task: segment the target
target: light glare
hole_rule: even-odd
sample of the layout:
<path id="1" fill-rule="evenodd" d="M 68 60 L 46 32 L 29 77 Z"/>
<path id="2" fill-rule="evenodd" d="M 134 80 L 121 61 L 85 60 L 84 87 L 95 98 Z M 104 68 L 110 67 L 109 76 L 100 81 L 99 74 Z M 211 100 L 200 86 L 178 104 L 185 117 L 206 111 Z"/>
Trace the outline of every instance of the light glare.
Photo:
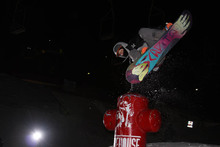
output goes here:
<path id="1" fill-rule="evenodd" d="M 42 139 L 43 135 L 41 131 L 37 130 L 35 130 L 32 134 L 32 138 L 34 141 L 38 141 Z"/>

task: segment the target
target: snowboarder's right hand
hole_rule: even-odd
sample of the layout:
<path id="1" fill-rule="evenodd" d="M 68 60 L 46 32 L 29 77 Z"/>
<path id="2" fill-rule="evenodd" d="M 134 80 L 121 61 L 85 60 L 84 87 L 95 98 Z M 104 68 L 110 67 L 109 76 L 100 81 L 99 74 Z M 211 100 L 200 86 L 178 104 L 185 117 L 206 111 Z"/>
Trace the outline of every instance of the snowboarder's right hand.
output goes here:
<path id="1" fill-rule="evenodd" d="M 167 32 L 169 29 L 173 24 L 169 22 L 169 24 L 167 21 L 165 28 L 164 28 Z"/>

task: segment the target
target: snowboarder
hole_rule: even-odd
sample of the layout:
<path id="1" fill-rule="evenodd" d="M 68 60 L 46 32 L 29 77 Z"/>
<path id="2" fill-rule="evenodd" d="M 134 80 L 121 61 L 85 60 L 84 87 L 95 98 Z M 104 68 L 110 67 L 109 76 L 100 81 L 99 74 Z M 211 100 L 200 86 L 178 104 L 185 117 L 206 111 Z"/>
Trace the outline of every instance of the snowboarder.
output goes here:
<path id="1" fill-rule="evenodd" d="M 116 44 L 113 48 L 113 52 L 115 53 L 116 57 L 119 57 L 127 59 L 129 57 L 131 62 L 133 62 L 137 59 L 143 54 L 160 39 L 163 34 L 172 26 L 172 23 L 166 23 L 166 25 L 164 29 L 160 29 L 142 28 L 140 29 L 137 36 L 132 39 L 129 43 L 121 42 L 116 43 Z M 165 59 L 165 56 L 164 58 L 160 60 L 153 70 L 153 71 L 157 71 Z"/>

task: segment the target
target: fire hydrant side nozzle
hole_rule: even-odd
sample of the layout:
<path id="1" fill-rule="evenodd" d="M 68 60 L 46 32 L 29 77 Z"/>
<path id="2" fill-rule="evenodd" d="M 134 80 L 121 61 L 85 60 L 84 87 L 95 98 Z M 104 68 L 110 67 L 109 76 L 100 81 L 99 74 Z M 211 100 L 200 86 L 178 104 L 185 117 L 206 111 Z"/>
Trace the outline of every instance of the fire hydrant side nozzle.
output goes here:
<path id="1" fill-rule="evenodd" d="M 152 110 L 148 110 L 142 111 L 139 115 L 137 120 L 139 125 L 144 131 L 149 132 L 158 132 L 161 126 L 161 116 L 159 111 L 154 109 Z"/>
<path id="2" fill-rule="evenodd" d="M 110 131 L 114 131 L 114 130 L 116 126 L 116 116 L 117 110 L 115 109 L 111 110 L 109 110 L 105 112 L 103 119 L 103 123 L 106 129 Z"/>

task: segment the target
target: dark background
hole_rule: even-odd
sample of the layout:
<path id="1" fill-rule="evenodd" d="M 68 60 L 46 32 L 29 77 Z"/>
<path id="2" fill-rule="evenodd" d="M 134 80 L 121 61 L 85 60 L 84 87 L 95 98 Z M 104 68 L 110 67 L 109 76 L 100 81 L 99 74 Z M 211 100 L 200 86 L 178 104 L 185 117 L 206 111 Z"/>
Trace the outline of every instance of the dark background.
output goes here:
<path id="1" fill-rule="evenodd" d="M 211 1 L 202 1 L 193 3 L 189 0 L 183 1 L 158 1 L 154 0 L 122 1 L 110 1 L 106 0 L 94 1 L 81 1 L 75 2 L 32 0 L 6 0 L 1 2 L 1 36 L 2 40 L 1 47 L 1 72 L 6 73 L 22 78 L 42 81 L 62 85 L 64 80 L 73 81 L 83 91 L 85 86 L 95 87 L 99 87 L 105 90 L 117 91 L 121 93 L 128 91 L 131 86 L 125 81 L 124 74 L 129 62 L 126 62 L 122 65 L 118 65 L 122 60 L 116 59 L 112 51 L 114 44 L 119 41 L 128 41 L 138 32 L 139 28 L 144 27 L 160 28 L 164 26 L 165 22 L 174 22 L 183 10 L 187 9 L 192 13 L 193 19 L 193 25 L 189 33 L 172 49 L 159 73 L 160 88 L 164 87 L 168 89 L 178 88 L 194 96 L 195 92 L 197 97 L 213 108 L 214 103 L 218 100 L 219 79 L 218 48 L 216 35 L 218 35 L 218 16 L 216 4 Z M 153 85 L 146 82 L 145 86 Z"/>
<path id="2" fill-rule="evenodd" d="M 219 64 L 218 57 L 219 13 L 217 1 L 192 1 L 188 0 L 182 1 L 137 0 L 133 1 L 121 0 L 101 0 L 93 1 L 89 0 L 73 1 L 33 0 L 1 0 L 1 14 L 0 25 L 1 29 L 0 60 L 0 83 L 2 111 L 5 121 L 1 123 L 3 130 L 8 127 L 8 121 L 17 130 L 16 121 L 25 128 L 26 115 L 17 114 L 17 108 L 27 106 L 32 113 L 32 107 L 37 107 L 40 112 L 30 115 L 33 119 L 36 115 L 36 122 L 47 119 L 48 128 L 52 127 L 56 128 L 51 142 L 63 147 L 63 139 L 67 139 L 69 147 L 75 140 L 71 140 L 71 135 L 77 132 L 78 138 L 76 140 L 89 140 L 95 146 L 99 139 L 103 142 L 101 146 L 112 143 L 112 135 L 103 130 L 102 117 L 106 109 L 115 108 L 118 96 L 129 91 L 130 85 L 125 79 L 125 71 L 129 64 L 128 61 L 120 65 L 123 60 L 116 58 L 112 51 L 114 44 L 120 41 L 128 42 L 135 35 L 141 27 L 162 28 L 166 22 L 175 22 L 183 10 L 188 10 L 192 13 L 193 24 L 191 29 L 170 52 L 158 72 L 152 72 L 141 84 L 136 86 L 136 92 L 146 95 L 150 100 L 150 106 L 159 109 L 162 114 L 164 125 L 158 135 L 162 138 L 150 134 L 149 141 L 189 141 L 219 144 L 218 131 L 220 119 L 219 114 Z M 190 118 L 196 120 L 197 129 L 191 130 L 183 129 Z M 59 106 L 59 115 L 45 113 L 52 110 L 52 106 L 55 110 Z M 4 142 L 7 131 L 2 131 L 1 137 Z M 211 125 L 206 121 L 217 123 L 217 127 Z M 48 89 L 52 90 L 53 96 L 49 95 Z M 209 138 L 205 136 L 206 133 L 213 136 Z M 81 129 L 89 131 L 84 134 Z M 166 104 L 165 112 L 162 104 Z M 22 114 L 28 111 L 22 109 Z M 60 136 L 56 134 L 64 134 L 65 137 Z M 179 125 L 182 130 L 179 134 Z M 77 129 L 74 125 L 80 125 Z M 33 87 L 33 83 L 38 84 Z"/>
<path id="3" fill-rule="evenodd" d="M 106 0 L 92 1 L 81 1 L 73 2 L 33 0 L 6 0 L 1 2 L 2 9 L 1 10 L 1 36 L 2 40 L 1 47 L 1 71 L 23 78 L 38 80 L 62 85 L 64 79 L 76 82 L 78 86 L 83 85 L 88 85 L 100 87 L 104 90 L 111 90 L 115 91 L 115 87 L 119 88 L 121 92 L 129 90 L 129 84 L 125 81 L 124 74 L 129 62 L 116 66 L 121 60 L 115 58 L 112 48 L 116 42 L 121 41 L 127 42 L 135 35 L 141 27 L 162 28 L 166 22 L 174 22 L 183 10 L 187 9 L 192 13 L 193 19 L 193 25 L 190 31 L 171 51 L 160 74 L 162 83 L 164 87 L 173 88 L 180 88 L 188 92 L 192 92 L 198 87 L 201 99 L 217 99 L 219 84 L 218 56 L 217 33 L 218 15 L 215 2 L 209 1 L 202 1 L 193 3 L 189 0 L 183 1 L 160 1 L 154 0 L 122 1 L 110 1 Z"/>

